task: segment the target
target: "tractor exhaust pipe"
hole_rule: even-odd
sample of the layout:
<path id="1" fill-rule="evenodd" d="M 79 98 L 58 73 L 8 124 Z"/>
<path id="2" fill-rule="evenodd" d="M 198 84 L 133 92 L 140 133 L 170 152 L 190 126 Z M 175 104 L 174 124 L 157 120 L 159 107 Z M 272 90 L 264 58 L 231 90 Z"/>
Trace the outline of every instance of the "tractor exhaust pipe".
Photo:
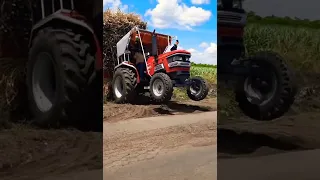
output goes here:
<path id="1" fill-rule="evenodd" d="M 155 31 L 155 29 L 152 34 L 152 51 L 151 55 L 155 58 L 156 65 L 158 62 L 158 56 L 157 41 L 157 37 Z"/>

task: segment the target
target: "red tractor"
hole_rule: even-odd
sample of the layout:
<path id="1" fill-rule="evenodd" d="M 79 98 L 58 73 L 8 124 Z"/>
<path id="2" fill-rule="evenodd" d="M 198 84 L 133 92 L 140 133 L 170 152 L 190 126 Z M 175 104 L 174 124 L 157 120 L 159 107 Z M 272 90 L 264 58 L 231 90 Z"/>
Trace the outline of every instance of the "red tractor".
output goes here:
<path id="1" fill-rule="evenodd" d="M 177 50 L 166 52 L 170 45 L 173 37 L 166 35 L 139 29 L 138 27 L 135 27 L 125 35 L 117 44 L 117 60 L 118 64 L 115 68 L 112 85 L 115 102 L 120 103 L 132 102 L 138 94 L 142 93 L 149 92 L 152 100 L 157 103 L 164 103 L 169 102 L 173 94 L 173 87 L 187 87 L 187 94 L 190 99 L 197 101 L 203 100 L 208 95 L 208 88 L 204 79 L 200 77 L 196 77 L 190 78 L 190 73 L 191 63 L 190 61 L 191 53 L 184 50 Z M 145 79 L 141 79 L 134 61 L 134 54 L 137 47 L 139 48 L 142 53 L 146 67 L 144 73 L 146 77 Z"/>
<path id="2" fill-rule="evenodd" d="M 245 53 L 244 32 L 247 18 L 245 10 L 242 7 L 242 0 L 219 0 L 218 5 L 218 75 L 219 84 L 225 81 L 231 82 L 239 107 L 245 115 L 257 120 L 271 120 L 279 117 L 288 111 L 294 101 L 296 93 L 296 86 L 292 72 L 282 57 L 278 54 L 273 52 L 267 51 L 258 52 L 256 55 L 248 57 Z"/>
<path id="3" fill-rule="evenodd" d="M 102 3 L 97 1 L 88 2 L 81 0 L 76 1 L 70 0 L 36 0 L 37 4 L 32 15 L 34 24 L 31 32 L 29 48 L 29 59 L 27 65 L 27 82 L 29 102 L 29 107 L 34 118 L 34 122 L 39 125 L 54 126 L 58 123 L 70 122 L 80 124 L 89 127 L 88 125 L 96 125 L 91 128 L 101 128 L 102 120 L 102 97 L 103 67 L 101 47 L 102 43 L 102 35 L 96 35 L 101 31 L 102 21 Z"/>

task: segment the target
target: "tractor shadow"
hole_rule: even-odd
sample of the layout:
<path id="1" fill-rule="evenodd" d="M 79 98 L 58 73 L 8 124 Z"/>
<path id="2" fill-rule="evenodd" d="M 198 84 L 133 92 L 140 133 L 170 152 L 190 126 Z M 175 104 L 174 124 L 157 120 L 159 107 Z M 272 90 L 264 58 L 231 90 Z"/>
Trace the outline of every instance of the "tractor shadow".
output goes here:
<path id="1" fill-rule="evenodd" d="M 218 143 L 217 149 L 218 153 L 218 157 L 225 158 L 236 155 L 236 156 L 243 155 L 265 155 L 289 151 L 306 150 L 300 145 L 302 140 L 292 137 L 273 137 L 270 135 L 248 132 L 237 132 L 230 129 L 218 128 L 217 144 Z"/>
<path id="2" fill-rule="evenodd" d="M 208 107 L 204 107 L 192 105 L 180 103 L 178 102 L 172 101 L 166 104 L 160 105 L 160 107 L 154 108 L 154 111 L 160 114 L 167 115 L 173 115 L 176 113 L 186 113 L 201 112 L 205 112 L 212 111 L 212 109 Z"/>
<path id="3" fill-rule="evenodd" d="M 183 103 L 184 102 L 170 101 L 169 103 L 163 104 L 152 102 L 148 96 L 139 96 L 135 102 L 134 101 L 133 105 L 144 105 L 149 106 L 151 105 L 156 107 L 153 110 L 157 113 L 163 115 L 173 115 L 177 113 L 186 113 L 201 112 L 206 112 L 215 110 L 209 107 L 206 107 L 194 105 Z"/>

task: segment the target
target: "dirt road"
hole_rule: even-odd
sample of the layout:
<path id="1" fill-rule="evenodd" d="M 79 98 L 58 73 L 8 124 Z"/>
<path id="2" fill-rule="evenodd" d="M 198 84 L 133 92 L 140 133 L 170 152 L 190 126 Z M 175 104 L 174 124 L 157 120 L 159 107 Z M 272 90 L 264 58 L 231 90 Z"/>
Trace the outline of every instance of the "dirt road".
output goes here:
<path id="1" fill-rule="evenodd" d="M 83 132 L 72 129 L 48 130 L 37 129 L 33 127 L 23 126 L 18 125 L 7 130 L 0 130 L 0 180 L 43 180 L 50 177 L 59 177 L 68 173 L 77 173 L 85 171 L 89 171 L 98 169 L 102 169 L 102 150 L 100 150 L 102 146 L 102 133 L 90 132 Z"/>
<path id="2" fill-rule="evenodd" d="M 143 118 L 113 123 L 105 122 L 104 127 L 104 179 L 122 180 L 125 179 L 129 180 L 138 179 L 152 180 L 183 179 L 203 179 L 214 180 L 216 176 L 215 166 L 216 160 L 216 112 L 207 112 L 203 113 L 184 115 L 178 115 L 166 117 Z"/>
<path id="3" fill-rule="evenodd" d="M 316 180 L 320 179 L 319 169 L 320 163 L 320 150 L 309 150 L 307 151 L 289 152 L 265 156 L 253 157 L 247 157 L 231 159 L 218 159 L 218 179 L 225 180 L 235 180 L 233 179 L 242 180 L 271 180 L 283 180 L 287 179 L 294 180 L 303 180 L 301 179 L 310 180 Z"/>
<path id="4" fill-rule="evenodd" d="M 54 129 L 48 130 L 40 129 L 26 125 L 19 125 L 15 124 L 9 129 L 0 129 L 0 180 L 44 180 L 45 178 L 54 179 L 67 178 L 71 179 L 75 177 L 80 180 L 80 177 L 85 179 L 86 175 L 90 176 L 98 177 L 102 175 L 102 140 L 102 133 L 88 132 L 82 132 L 73 128 L 69 129 Z M 135 105 L 118 105 L 110 103 L 104 106 L 104 121 L 109 122 L 118 122 L 122 120 L 141 117 L 152 116 L 159 116 L 176 114 L 197 113 L 210 111 L 215 108 L 215 99 L 208 99 L 201 102 L 171 102 L 168 106 L 150 105 L 145 104 Z M 193 129 L 198 128 L 202 128 L 194 125 Z"/>
<path id="5" fill-rule="evenodd" d="M 110 102 L 104 105 L 104 121 L 112 122 L 116 122 L 131 119 L 147 117 L 160 116 L 174 115 L 185 114 L 205 112 L 211 111 L 215 111 L 217 108 L 217 102 L 216 98 L 208 98 L 201 101 L 193 101 L 189 100 L 179 101 L 172 101 L 165 105 L 161 105 L 151 104 L 148 100 L 147 102 L 141 101 L 137 104 L 116 104 Z"/>

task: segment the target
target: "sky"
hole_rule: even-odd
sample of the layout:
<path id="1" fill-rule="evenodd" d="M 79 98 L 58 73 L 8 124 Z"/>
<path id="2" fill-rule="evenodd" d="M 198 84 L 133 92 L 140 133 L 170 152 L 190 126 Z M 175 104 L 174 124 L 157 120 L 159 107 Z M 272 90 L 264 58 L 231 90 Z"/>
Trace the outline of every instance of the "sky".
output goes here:
<path id="1" fill-rule="evenodd" d="M 268 16 L 273 15 L 281 17 L 287 16 L 290 17 L 297 17 L 301 19 L 305 19 L 316 20 L 320 19 L 320 15 L 319 11 L 320 1 L 318 0 L 302 0 L 304 1 L 298 0 L 267 0 L 269 1 L 261 0 L 245 0 L 243 6 L 247 11 L 253 11 L 257 13 L 258 15 L 263 16 Z"/>
<path id="2" fill-rule="evenodd" d="M 212 64 L 216 65 L 217 49 L 217 21 L 216 0 L 103 0 L 104 9 L 110 8 L 115 9 L 119 8 L 126 12 L 133 12 L 139 14 L 143 20 L 148 23 L 148 28 L 151 32 L 155 28 L 157 32 L 173 36 L 177 36 L 180 43 L 178 49 L 184 49 L 190 51 L 192 54 L 191 61 L 196 63 L 207 64 Z"/>

